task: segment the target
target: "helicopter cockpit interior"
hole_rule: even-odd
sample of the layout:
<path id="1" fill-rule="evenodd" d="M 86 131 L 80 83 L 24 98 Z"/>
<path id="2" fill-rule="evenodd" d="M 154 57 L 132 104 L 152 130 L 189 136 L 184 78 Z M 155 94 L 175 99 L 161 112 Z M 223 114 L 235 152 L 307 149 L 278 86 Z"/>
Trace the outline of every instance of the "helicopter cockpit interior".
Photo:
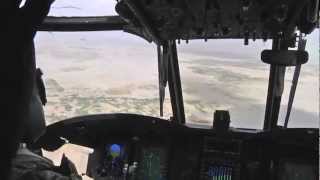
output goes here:
<path id="1" fill-rule="evenodd" d="M 308 62 L 309 52 L 305 51 L 306 42 L 305 37 L 319 27 L 319 0 L 313 0 L 256 0 L 200 0 L 196 1 L 184 0 L 118 0 L 115 9 L 119 16 L 83 17 L 47 17 L 39 30 L 44 31 L 74 32 L 81 31 L 123 31 L 140 37 L 157 46 L 158 60 L 160 114 L 163 115 L 163 106 L 166 90 L 168 86 L 173 116 L 168 120 L 144 115 L 120 113 L 92 115 L 71 118 L 50 125 L 40 140 L 34 144 L 34 148 L 42 148 L 49 151 L 55 151 L 65 144 L 70 143 L 92 148 L 93 152 L 89 156 L 86 175 L 96 180 L 197 180 L 252 180 L 256 179 L 267 180 L 310 180 L 319 179 L 319 128 L 288 128 L 293 101 L 301 67 Z M 262 129 L 243 129 L 230 127 L 230 113 L 225 110 L 216 110 L 212 119 L 212 126 L 205 128 L 192 127 L 186 124 L 180 75 L 178 54 L 176 44 L 183 40 L 187 42 L 195 39 L 202 39 L 206 41 L 210 39 L 243 39 L 244 45 L 250 48 L 249 41 L 261 41 L 272 40 L 272 49 L 264 50 L 259 58 L 270 67 L 268 90 L 266 101 L 264 125 Z M 295 71 L 284 126 L 278 123 L 280 106 L 283 90 L 286 67 L 294 67 Z"/>

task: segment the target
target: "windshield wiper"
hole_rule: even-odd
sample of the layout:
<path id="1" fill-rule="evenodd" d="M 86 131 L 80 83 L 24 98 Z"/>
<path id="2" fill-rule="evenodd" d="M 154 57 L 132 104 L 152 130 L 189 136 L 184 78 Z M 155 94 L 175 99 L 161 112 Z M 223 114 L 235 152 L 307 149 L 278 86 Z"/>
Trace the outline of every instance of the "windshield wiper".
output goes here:
<path id="1" fill-rule="evenodd" d="M 264 126 L 264 130 L 272 130 L 278 126 L 278 119 L 281 102 L 284 86 L 284 80 L 286 68 L 288 66 L 294 66 L 296 67 L 293 79 L 293 83 L 291 89 L 286 118 L 284 127 L 287 127 L 288 122 L 292 106 L 296 88 L 301 68 L 301 64 L 305 64 L 308 60 L 308 53 L 304 50 L 306 42 L 300 35 L 299 41 L 298 50 L 288 50 L 290 42 L 295 43 L 296 36 L 294 35 L 291 40 L 287 40 L 282 38 L 281 36 L 273 40 L 273 45 L 272 50 L 264 50 L 261 55 L 262 61 L 271 65 L 270 70 L 269 82 L 267 100 Z"/>
<path id="2" fill-rule="evenodd" d="M 270 130 L 276 127 L 277 125 L 282 96 L 283 92 L 284 84 L 284 79 L 286 70 L 286 66 L 283 66 L 271 63 L 270 66 L 269 82 L 268 89 L 267 100 L 266 104 L 265 117 L 264 126 L 264 130 Z M 283 40 L 279 38 L 273 40 L 272 49 L 272 51 L 282 50 L 286 50 L 289 48 L 282 44 L 284 44 Z"/>
<path id="3" fill-rule="evenodd" d="M 173 120 L 180 124 L 185 124 L 185 116 L 182 92 L 180 74 L 177 52 L 176 44 L 174 40 L 164 41 L 164 43 L 161 47 L 159 44 L 157 48 L 158 52 L 158 60 L 159 82 L 159 86 L 160 108 L 160 115 L 163 116 L 163 108 L 165 97 L 165 89 L 168 82 L 173 116 Z"/>
<path id="4" fill-rule="evenodd" d="M 288 104 L 287 111 L 284 124 L 284 128 L 287 128 L 291 112 L 294 99 L 297 85 L 298 84 L 298 80 L 300 75 L 301 68 L 301 64 L 300 64 L 296 66 L 295 69 L 293 77 L 292 84 L 290 91 L 289 99 Z M 298 51 L 304 51 L 306 46 L 306 39 L 304 39 L 302 38 L 302 34 L 300 34 L 299 39 L 298 47 Z"/>
<path id="5" fill-rule="evenodd" d="M 180 73 L 178 60 L 177 49 L 175 40 L 169 40 L 168 42 L 167 40 L 168 52 L 168 80 L 170 96 L 173 114 L 174 119 L 172 120 L 180 124 L 185 124 L 185 116 L 182 91 L 181 84 Z"/>
<path id="6" fill-rule="evenodd" d="M 161 118 L 163 115 L 163 111 L 165 96 L 165 90 L 167 85 L 168 77 L 167 79 L 168 71 L 168 59 L 166 51 L 167 48 L 161 47 L 163 46 L 158 45 L 157 47 L 158 59 L 158 67 L 159 85 L 159 90 L 160 114 Z"/>
<path id="7" fill-rule="evenodd" d="M 159 37 L 156 31 L 145 14 L 142 9 L 135 4 L 133 0 L 124 0 L 124 2 L 132 12 L 137 19 L 144 30 L 152 39 L 153 42 L 157 45 L 158 57 L 159 84 L 160 109 L 160 116 L 163 116 L 163 108 L 165 97 L 165 89 L 168 82 L 173 116 L 173 121 L 174 121 L 180 124 L 185 124 L 185 116 L 181 83 L 177 52 L 176 44 L 175 40 L 164 40 Z"/>

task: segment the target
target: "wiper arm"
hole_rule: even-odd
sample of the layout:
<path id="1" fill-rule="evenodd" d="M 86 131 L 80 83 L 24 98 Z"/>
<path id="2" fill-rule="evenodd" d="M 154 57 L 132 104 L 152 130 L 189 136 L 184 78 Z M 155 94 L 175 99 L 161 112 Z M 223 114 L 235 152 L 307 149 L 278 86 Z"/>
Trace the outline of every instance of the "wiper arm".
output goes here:
<path id="1" fill-rule="evenodd" d="M 163 116 L 163 108 L 165 97 L 165 89 L 168 83 L 170 95 L 173 116 L 173 120 L 180 124 L 185 124 L 185 116 L 182 92 L 180 74 L 177 52 L 176 44 L 174 40 L 169 41 L 165 41 L 164 45 L 158 45 L 157 49 L 158 53 L 158 60 L 159 82 L 160 112 L 160 116 Z"/>
<path id="2" fill-rule="evenodd" d="M 176 44 L 175 40 L 170 40 L 165 44 L 167 44 L 168 54 L 167 52 L 168 58 L 168 82 L 170 94 L 171 103 L 174 121 L 180 124 L 185 124 L 185 114 L 184 110 L 183 97 L 181 85 L 180 73 L 178 59 Z"/>
<path id="3" fill-rule="evenodd" d="M 284 128 L 287 128 L 290 116 L 292 109 L 292 107 L 295 95 L 296 89 L 298 82 L 298 81 L 300 74 L 301 68 L 301 64 L 300 64 L 296 66 L 295 69 L 292 82 L 292 86 L 291 86 L 289 98 L 287 111 L 284 124 Z M 298 46 L 298 51 L 304 51 L 306 46 L 306 39 L 303 39 L 301 34 L 300 34 Z"/>
<path id="4" fill-rule="evenodd" d="M 163 115 L 163 111 L 165 96 L 165 91 L 167 84 L 168 80 L 167 76 L 168 72 L 168 61 L 167 52 L 167 48 L 163 47 L 163 48 L 159 45 L 157 46 L 158 58 L 158 66 L 159 84 L 159 92 L 160 110 L 160 114 L 161 118 Z"/>
<path id="5" fill-rule="evenodd" d="M 277 125 L 282 96 L 283 92 L 284 84 L 284 79 L 286 70 L 286 66 L 282 66 L 275 64 L 270 63 L 270 68 L 269 81 L 267 99 L 266 105 L 265 116 L 264 126 L 264 130 L 270 130 L 276 127 Z M 282 47 L 283 46 L 283 42 L 284 41 L 279 38 L 277 38 L 273 40 L 272 50 L 274 51 L 281 50 L 285 50 L 289 49 L 286 46 Z"/>

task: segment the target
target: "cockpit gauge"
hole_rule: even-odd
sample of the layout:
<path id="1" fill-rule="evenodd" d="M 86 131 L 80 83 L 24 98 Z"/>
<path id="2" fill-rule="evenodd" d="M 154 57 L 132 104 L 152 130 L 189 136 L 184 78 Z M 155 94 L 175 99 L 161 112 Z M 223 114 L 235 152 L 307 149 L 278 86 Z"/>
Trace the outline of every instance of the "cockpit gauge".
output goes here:
<path id="1" fill-rule="evenodd" d="M 106 180 L 111 179 L 124 179 L 125 175 L 124 169 L 125 165 L 125 158 L 124 147 L 120 145 L 116 144 L 112 144 L 110 145 L 106 145 L 105 150 L 102 161 L 96 170 L 96 172 L 99 176 L 100 177 Z"/>
<path id="2" fill-rule="evenodd" d="M 161 148 L 152 147 L 150 148 L 146 148 L 142 149 L 141 154 L 141 158 L 140 162 L 138 166 L 138 175 L 137 173 L 138 178 L 137 179 L 160 180 L 166 180 L 167 178 L 167 154 L 165 149 Z"/>

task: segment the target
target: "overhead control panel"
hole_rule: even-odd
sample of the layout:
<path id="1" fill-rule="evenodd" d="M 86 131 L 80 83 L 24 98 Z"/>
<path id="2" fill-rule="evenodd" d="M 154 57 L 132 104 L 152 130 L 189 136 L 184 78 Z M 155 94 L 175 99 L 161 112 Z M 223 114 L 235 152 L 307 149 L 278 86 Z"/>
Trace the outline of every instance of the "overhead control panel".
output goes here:
<path id="1" fill-rule="evenodd" d="M 309 34 L 316 26 L 317 22 L 318 4 L 316 0 L 217 0 L 146 0 L 120 0 L 116 6 L 116 12 L 130 24 L 126 27 L 142 27 L 144 32 L 139 34 L 149 34 L 151 30 L 154 35 L 163 40 L 170 40 L 181 39 L 185 40 L 192 39 L 205 39 L 238 38 L 245 39 L 246 45 L 249 39 L 255 40 L 258 39 L 269 39 L 281 33 L 288 37 L 292 35 L 297 27 L 301 32 Z"/>

